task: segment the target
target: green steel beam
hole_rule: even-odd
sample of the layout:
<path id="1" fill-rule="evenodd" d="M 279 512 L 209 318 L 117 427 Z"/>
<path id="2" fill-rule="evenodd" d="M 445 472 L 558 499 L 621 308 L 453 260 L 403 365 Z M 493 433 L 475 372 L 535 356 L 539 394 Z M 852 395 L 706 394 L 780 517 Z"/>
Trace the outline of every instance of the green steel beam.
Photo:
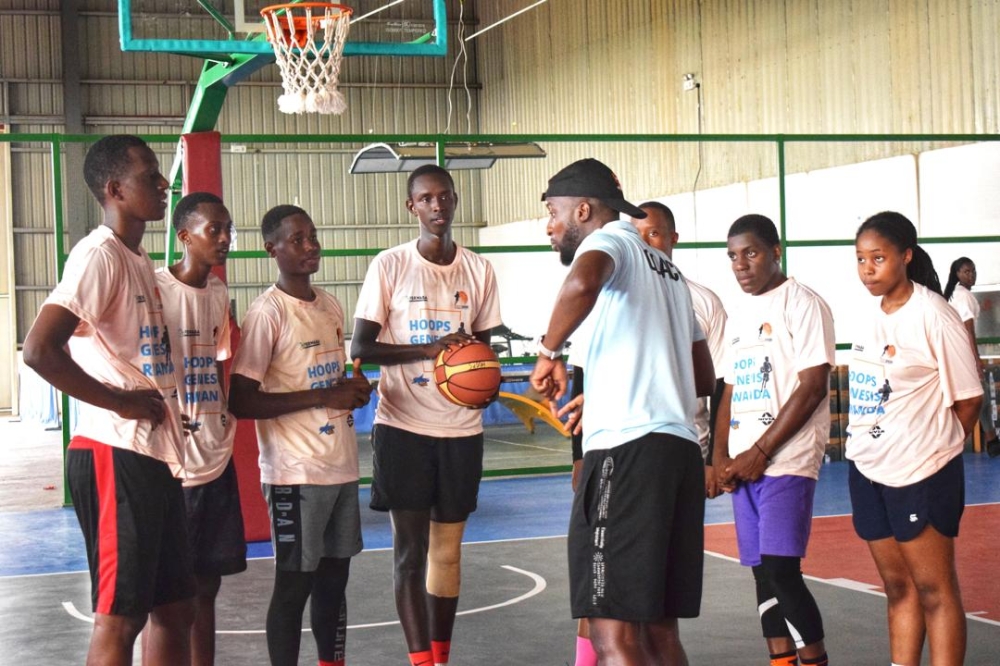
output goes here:
<path id="1" fill-rule="evenodd" d="M 57 272 L 57 282 L 62 278 L 67 254 L 64 245 L 64 229 L 65 223 L 62 190 L 63 192 L 62 163 L 61 153 L 62 147 L 61 142 L 57 136 L 52 142 L 50 147 L 53 173 L 53 198 L 56 264 Z M 61 392 L 61 427 L 63 443 L 63 460 L 65 460 L 71 434 L 69 420 L 69 396 Z M 63 465 L 64 489 L 64 506 L 71 506 L 72 500 L 70 494 L 65 465 Z"/>
<path id="2" fill-rule="evenodd" d="M 542 142 L 571 142 L 712 143 L 764 142 L 774 143 L 780 140 L 786 143 L 819 142 L 1000 142 L 1000 134 L 867 134 L 845 135 L 813 134 L 447 134 L 277 134 L 231 134 L 224 137 L 226 142 L 244 142 L 295 143 L 299 142 L 342 143 L 397 142 L 486 142 L 505 143 L 529 141 Z M 46 133 L 17 133 L 0 136 L 0 142 L 51 141 L 57 138 L 64 142 L 94 142 L 101 135 Z M 172 142 L 178 138 L 178 134 L 150 134 L 141 136 L 149 142 Z"/>
<path id="3" fill-rule="evenodd" d="M 779 139 L 776 143 L 778 170 L 779 198 L 779 238 L 781 245 L 782 252 L 780 265 L 782 273 L 787 273 L 787 255 L 786 250 L 788 246 L 786 227 L 786 198 L 785 167 L 785 142 Z"/>

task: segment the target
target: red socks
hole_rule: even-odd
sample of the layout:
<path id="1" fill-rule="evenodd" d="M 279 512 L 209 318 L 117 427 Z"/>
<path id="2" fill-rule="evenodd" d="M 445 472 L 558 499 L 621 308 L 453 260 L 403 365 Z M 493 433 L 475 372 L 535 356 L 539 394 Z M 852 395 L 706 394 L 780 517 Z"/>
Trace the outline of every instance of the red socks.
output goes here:
<path id="1" fill-rule="evenodd" d="M 413 652 L 408 654 L 411 666 L 433 666 L 434 662 L 433 654 L 431 650 L 425 650 L 427 651 Z"/>
<path id="2" fill-rule="evenodd" d="M 449 660 L 451 641 L 439 641 L 431 640 L 431 649 L 433 657 L 433 661 L 435 665 L 443 664 L 447 664 Z"/>

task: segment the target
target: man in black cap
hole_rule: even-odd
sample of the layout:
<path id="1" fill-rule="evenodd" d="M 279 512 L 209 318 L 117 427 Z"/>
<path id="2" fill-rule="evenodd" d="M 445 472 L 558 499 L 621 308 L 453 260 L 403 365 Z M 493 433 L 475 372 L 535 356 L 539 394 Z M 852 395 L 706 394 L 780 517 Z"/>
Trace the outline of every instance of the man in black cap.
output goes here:
<path id="1" fill-rule="evenodd" d="M 677 618 L 699 615 L 703 561 L 704 471 L 694 420 L 697 396 L 710 394 L 716 380 L 704 334 L 695 322 L 690 295 L 680 272 L 665 254 L 645 244 L 631 223 L 619 220 L 619 213 L 642 219 L 647 214 L 625 200 L 617 177 L 605 164 L 590 158 L 573 163 L 552 177 L 542 198 L 550 215 L 547 231 L 564 264 L 571 266 L 538 351 L 539 357 L 531 377 L 533 387 L 554 401 L 566 394 L 567 373 L 561 358 L 564 342 L 589 315 L 590 337 L 584 343 L 586 409 L 583 416 L 583 467 L 573 502 L 568 538 L 572 616 L 590 619 L 591 638 L 602 664 L 688 664 L 678 635 Z"/>

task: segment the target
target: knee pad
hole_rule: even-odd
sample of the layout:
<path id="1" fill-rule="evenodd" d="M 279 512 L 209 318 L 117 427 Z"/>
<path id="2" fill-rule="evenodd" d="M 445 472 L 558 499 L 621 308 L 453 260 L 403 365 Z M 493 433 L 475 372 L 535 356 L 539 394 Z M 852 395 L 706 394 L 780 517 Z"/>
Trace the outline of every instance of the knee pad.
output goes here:
<path id="1" fill-rule="evenodd" d="M 794 557 L 762 555 L 761 569 L 778 602 L 778 606 L 798 649 L 824 639 L 822 619 L 815 600 L 805 584 L 800 567 L 800 558 Z"/>
<path id="2" fill-rule="evenodd" d="M 756 593 L 762 631 L 764 638 L 792 638 L 781 611 L 778 606 L 778 601 L 773 591 L 762 566 L 758 565 L 752 568 L 756 586 Z"/>

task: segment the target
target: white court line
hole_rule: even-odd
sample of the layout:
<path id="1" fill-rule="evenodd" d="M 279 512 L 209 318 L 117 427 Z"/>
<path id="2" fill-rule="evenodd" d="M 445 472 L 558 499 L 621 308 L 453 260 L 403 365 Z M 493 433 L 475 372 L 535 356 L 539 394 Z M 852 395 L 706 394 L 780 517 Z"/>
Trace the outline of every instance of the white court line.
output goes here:
<path id="1" fill-rule="evenodd" d="M 877 590 L 875 586 L 846 578 L 826 579 L 803 574 L 805 579 L 856 592 L 860 592 L 884 598 L 886 597 L 885 593 Z M 977 611 L 975 612 L 968 612 L 965 614 L 968 619 L 996 626 L 1000 626 L 1000 621 L 979 617 L 979 615 L 987 611 Z M 739 563 L 739 559 L 718 553 L 706 550 L 704 554 L 735 563 Z"/>
<path id="2" fill-rule="evenodd" d="M 486 440 L 513 446 L 536 449 L 560 453 L 566 453 L 567 449 L 559 449 L 548 447 L 512 442 L 492 437 L 487 437 Z"/>
<path id="3" fill-rule="evenodd" d="M 543 577 L 533 572 L 506 565 L 501 565 L 504 569 L 521 574 L 531 579 L 534 584 L 533 588 L 527 592 L 511 599 L 492 605 L 460 611 L 455 614 L 460 616 L 489 611 L 516 604 L 526 600 L 539 594 L 547 588 L 547 582 Z M 94 623 L 93 618 L 81 613 L 72 602 L 66 601 L 61 605 L 71 617 L 89 623 Z M 399 624 L 399 620 L 353 625 L 349 625 L 347 629 L 361 629 L 390 626 Z M 258 630 L 217 630 L 215 634 L 241 635 L 256 634 L 264 634 L 266 630 L 260 629 Z M 302 632 L 309 632 L 310 628 L 303 628 Z"/>

